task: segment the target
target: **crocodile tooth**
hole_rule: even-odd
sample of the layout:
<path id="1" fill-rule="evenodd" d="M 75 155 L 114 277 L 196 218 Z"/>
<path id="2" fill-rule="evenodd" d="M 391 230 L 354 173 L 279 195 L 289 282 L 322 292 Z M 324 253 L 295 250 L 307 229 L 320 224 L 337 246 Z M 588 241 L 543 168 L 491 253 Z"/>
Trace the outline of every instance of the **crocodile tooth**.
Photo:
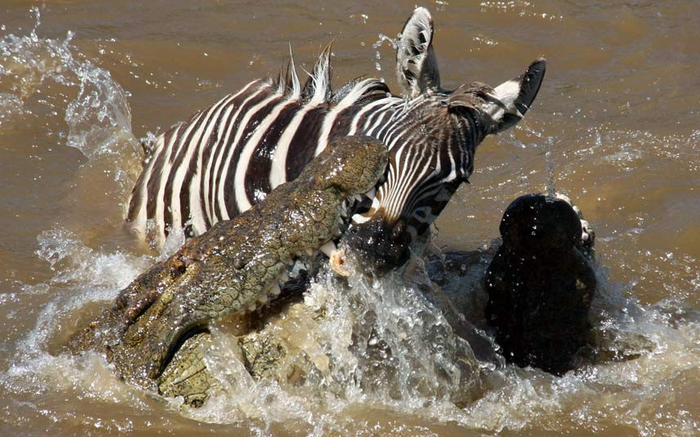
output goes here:
<path id="1" fill-rule="evenodd" d="M 278 282 L 282 282 L 283 283 L 289 280 L 289 276 L 287 272 L 282 272 L 279 277 Z"/>
<path id="2" fill-rule="evenodd" d="M 248 311 L 253 312 L 256 310 L 256 306 L 255 302 L 254 302 L 247 306 Z"/>
<path id="3" fill-rule="evenodd" d="M 306 249 L 306 254 L 310 257 L 314 256 L 313 255 L 313 249 L 309 248 Z"/>
<path id="4" fill-rule="evenodd" d="M 264 305 L 265 304 L 267 303 L 268 299 L 267 295 L 263 295 L 258 298 L 257 302 Z"/>
<path id="5" fill-rule="evenodd" d="M 330 258 L 334 253 L 338 251 L 337 247 L 333 241 L 331 240 L 323 245 L 320 249 L 324 254 Z"/>
<path id="6" fill-rule="evenodd" d="M 278 284 L 274 284 L 270 289 L 270 293 L 275 296 L 276 296 L 280 295 L 281 291 L 281 289 L 279 285 Z"/>

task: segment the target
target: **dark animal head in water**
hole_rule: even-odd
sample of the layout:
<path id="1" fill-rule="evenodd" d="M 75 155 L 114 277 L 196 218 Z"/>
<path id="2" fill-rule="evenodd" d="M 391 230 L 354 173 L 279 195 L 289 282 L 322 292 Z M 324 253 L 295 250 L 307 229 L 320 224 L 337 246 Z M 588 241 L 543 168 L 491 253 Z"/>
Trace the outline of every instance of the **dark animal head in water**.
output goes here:
<path id="1" fill-rule="evenodd" d="M 500 227 L 503 243 L 488 268 L 485 283 L 489 299 L 485 310 L 488 323 L 495 329 L 495 338 L 506 360 L 521 366 L 533 366 L 555 374 L 562 374 L 578 366 L 592 351 L 593 340 L 589 312 L 597 282 L 590 260 L 593 240 L 592 233 L 586 242 L 582 242 L 582 229 L 585 225 L 571 203 L 563 198 L 536 194 L 519 197 L 505 211 Z"/>
<path id="2" fill-rule="evenodd" d="M 562 199 L 536 194 L 529 194 L 521 197 L 512 202 L 505 211 L 499 229 L 504 241 L 504 245 L 514 251 L 521 253 L 532 253 L 546 256 L 550 253 L 573 248 L 582 238 L 582 227 L 581 222 L 577 214 L 569 203 Z"/>

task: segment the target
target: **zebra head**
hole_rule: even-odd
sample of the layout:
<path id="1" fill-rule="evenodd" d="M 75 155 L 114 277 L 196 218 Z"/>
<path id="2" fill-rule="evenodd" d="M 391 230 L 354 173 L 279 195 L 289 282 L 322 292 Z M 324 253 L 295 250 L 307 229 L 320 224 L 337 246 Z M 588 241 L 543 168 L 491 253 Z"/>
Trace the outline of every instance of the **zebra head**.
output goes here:
<path id="1" fill-rule="evenodd" d="M 394 108 L 390 118 L 382 118 L 374 122 L 369 116 L 363 133 L 375 136 L 390 148 L 389 170 L 378 186 L 375 196 L 364 212 L 353 217 L 353 225 L 348 233 L 349 246 L 374 263 L 376 269 L 385 270 L 402 265 L 408 258 L 412 244 L 424 235 L 461 183 L 467 182 L 473 170 L 474 153 L 477 147 L 487 135 L 497 133 L 518 123 L 533 103 L 544 77 L 546 64 L 544 59 L 535 60 L 523 74 L 494 88 L 485 84 L 476 82 L 465 84 L 453 91 L 441 89 L 439 72 L 432 41 L 434 32 L 432 18 L 426 8 L 417 8 L 404 26 L 399 39 L 396 58 L 396 70 L 403 97 L 393 97 Z"/>

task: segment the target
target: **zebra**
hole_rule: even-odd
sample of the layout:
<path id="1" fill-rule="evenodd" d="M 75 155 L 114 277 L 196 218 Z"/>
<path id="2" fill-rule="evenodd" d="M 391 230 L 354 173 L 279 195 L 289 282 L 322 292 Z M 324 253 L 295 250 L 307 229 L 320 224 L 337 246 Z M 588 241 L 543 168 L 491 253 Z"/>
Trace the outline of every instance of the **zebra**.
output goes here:
<path id="1" fill-rule="evenodd" d="M 412 243 L 428 233 L 429 228 L 461 183 L 467 182 L 473 170 L 475 150 L 485 137 L 513 126 L 521 120 L 534 101 L 545 74 L 546 62 L 542 57 L 531 63 L 525 73 L 494 88 L 479 82 L 465 84 L 453 91 L 442 90 L 435 52 L 432 44 L 434 29 L 432 18 L 427 9 L 420 7 L 415 9 L 403 27 L 397 44 L 396 71 L 402 95 L 393 95 L 382 79 L 358 78 L 347 83 L 336 92 L 331 89 L 331 45 L 324 49 L 303 87 L 297 74 L 290 46 L 290 60 L 278 77 L 255 80 L 158 136 L 130 196 L 126 223 L 133 233 L 161 244 L 169 232 L 184 230 L 188 236 L 202 234 L 218 221 L 230 219 L 261 200 L 275 187 L 298 176 L 302 169 L 335 138 L 350 135 L 370 136 L 386 144 L 390 151 L 390 161 L 386 175 L 355 210 L 348 235 L 349 244 L 388 268 L 401 265 L 407 260 Z"/>

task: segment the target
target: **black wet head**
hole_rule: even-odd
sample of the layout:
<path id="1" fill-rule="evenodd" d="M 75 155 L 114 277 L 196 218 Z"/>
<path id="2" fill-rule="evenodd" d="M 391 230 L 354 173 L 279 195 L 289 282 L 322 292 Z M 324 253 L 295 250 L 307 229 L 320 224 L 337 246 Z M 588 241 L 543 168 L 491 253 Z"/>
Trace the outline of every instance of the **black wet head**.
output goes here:
<path id="1" fill-rule="evenodd" d="M 578 216 L 570 204 L 563 200 L 539 194 L 529 194 L 520 197 L 511 203 L 505 211 L 500 226 L 500 232 L 506 247 L 516 252 L 525 253 L 533 253 L 546 255 L 548 251 L 554 251 L 572 248 L 581 238 L 581 223 Z"/>

